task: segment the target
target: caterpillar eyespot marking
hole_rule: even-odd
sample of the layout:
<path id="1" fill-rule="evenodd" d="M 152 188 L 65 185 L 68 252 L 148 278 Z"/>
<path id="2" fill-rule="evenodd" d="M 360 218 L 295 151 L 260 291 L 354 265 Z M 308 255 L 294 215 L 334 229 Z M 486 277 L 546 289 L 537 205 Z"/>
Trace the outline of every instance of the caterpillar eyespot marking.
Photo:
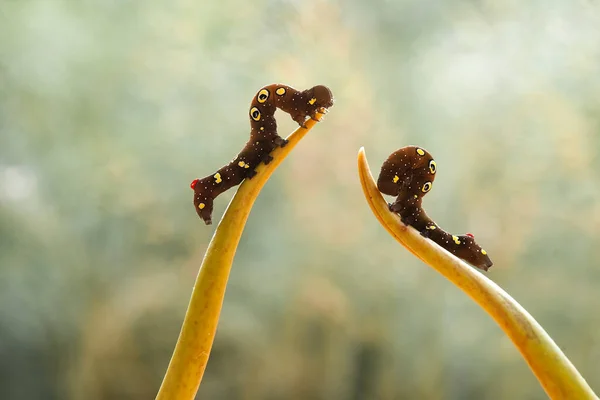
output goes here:
<path id="1" fill-rule="evenodd" d="M 212 215 L 214 199 L 219 195 L 232 187 L 239 185 L 245 179 L 251 179 L 256 173 L 255 169 L 261 162 L 266 164 L 272 160 L 270 154 L 275 148 L 285 146 L 288 142 L 278 135 L 275 117 L 275 110 L 279 109 L 288 115 L 302 127 L 309 117 L 315 119 L 317 113 L 323 113 L 334 104 L 334 98 L 330 89 L 322 85 L 318 85 L 304 91 L 300 91 L 286 85 L 278 84 L 272 84 L 262 88 L 254 95 L 249 110 L 250 130 L 250 139 L 236 157 L 216 172 L 201 179 L 194 179 L 190 184 L 190 188 L 195 192 L 193 200 L 197 214 L 207 225 L 212 223 Z"/>
<path id="2" fill-rule="evenodd" d="M 255 121 L 259 121 L 261 117 L 261 114 L 257 107 L 253 107 L 250 111 L 250 115 L 253 120 Z"/>
<path id="3" fill-rule="evenodd" d="M 257 101 L 262 104 L 266 102 L 269 97 L 270 93 L 267 89 L 262 89 L 258 92 L 257 97 Z"/>
<path id="4" fill-rule="evenodd" d="M 429 165 L 429 170 L 431 174 L 435 174 L 437 166 L 435 161 L 434 160 L 430 160 Z"/>
<path id="5" fill-rule="evenodd" d="M 430 218 L 422 207 L 422 198 L 431 190 L 437 171 L 437 166 L 432 156 L 425 149 L 415 146 L 406 146 L 394 152 L 386 159 L 381 168 L 377 183 L 377 187 L 383 194 L 396 197 L 396 201 L 389 206 L 390 211 L 397 213 L 402 221 L 419 231 L 422 235 L 456 256 L 478 268 L 487 271 L 493 264 L 486 251 L 477 244 L 473 235 L 469 233 L 462 235 L 453 235 L 445 231 Z M 401 181 L 409 184 L 396 184 Z"/>

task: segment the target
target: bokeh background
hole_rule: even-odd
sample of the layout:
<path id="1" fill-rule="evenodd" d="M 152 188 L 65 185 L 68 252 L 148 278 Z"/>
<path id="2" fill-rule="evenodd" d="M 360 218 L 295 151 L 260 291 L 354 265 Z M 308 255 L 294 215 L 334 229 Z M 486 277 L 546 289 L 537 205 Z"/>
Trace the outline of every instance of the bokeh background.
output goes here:
<path id="1" fill-rule="evenodd" d="M 194 213 L 190 180 L 210 174 L 233 157 L 249 137 L 248 108 L 252 97 L 262 85 L 280 81 L 300 89 L 327 84 L 337 97 L 334 108 L 281 165 L 262 192 L 251 213 L 235 259 L 214 347 L 198 399 L 543 399 L 547 397 L 513 345 L 492 320 L 465 295 L 402 248 L 378 225 L 363 196 L 356 172 L 356 152 L 363 145 L 375 173 L 388 154 L 404 145 L 417 144 L 429 150 L 438 162 L 438 177 L 424 204 L 430 215 L 449 232 L 473 232 L 496 263 L 488 274 L 535 316 L 597 392 L 600 386 L 600 5 L 591 1 L 325 1 L 115 1 L 7 0 L 0 2 L 0 399 L 154 399 L 171 355 L 198 269 L 216 225 L 205 226 Z M 235 189 L 217 198 L 214 219 L 218 222 Z M 287 115 L 277 112 L 281 135 L 286 136 L 296 127 Z"/>

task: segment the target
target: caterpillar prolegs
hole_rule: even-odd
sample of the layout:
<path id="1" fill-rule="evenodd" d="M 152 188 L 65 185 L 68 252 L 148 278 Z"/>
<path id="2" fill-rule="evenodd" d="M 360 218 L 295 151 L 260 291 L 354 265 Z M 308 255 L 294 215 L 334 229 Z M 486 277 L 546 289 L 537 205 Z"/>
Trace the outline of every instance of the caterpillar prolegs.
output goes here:
<path id="1" fill-rule="evenodd" d="M 323 113 L 335 103 L 332 93 L 326 86 L 320 85 L 303 91 L 299 91 L 289 86 L 281 84 L 271 84 L 260 89 L 253 98 L 249 111 L 249 115 L 251 128 L 250 139 L 234 159 L 215 173 L 200 179 L 196 179 L 191 182 L 190 186 L 194 193 L 193 201 L 197 214 L 208 225 L 212 223 L 213 202 L 218 195 L 239 184 L 245 179 L 250 179 L 256 174 L 255 169 L 261 162 L 268 164 L 272 159 L 270 153 L 277 147 L 284 147 L 288 142 L 278 135 L 276 121 L 274 115 L 277 108 L 289 114 L 303 128 L 307 118 L 315 119 L 317 113 Z"/>
<path id="2" fill-rule="evenodd" d="M 472 234 L 468 233 L 464 235 L 453 235 L 444 231 L 428 216 L 422 206 L 422 199 L 431 189 L 437 170 L 437 165 L 431 154 L 421 147 L 413 146 L 408 146 L 400 149 L 391 154 L 382 165 L 377 184 L 378 189 L 384 194 L 397 197 L 394 203 L 389 204 L 390 211 L 398 213 L 403 223 L 412 226 L 423 235 L 458 257 L 478 268 L 487 271 L 493 264 L 486 251 L 477 244 Z"/>

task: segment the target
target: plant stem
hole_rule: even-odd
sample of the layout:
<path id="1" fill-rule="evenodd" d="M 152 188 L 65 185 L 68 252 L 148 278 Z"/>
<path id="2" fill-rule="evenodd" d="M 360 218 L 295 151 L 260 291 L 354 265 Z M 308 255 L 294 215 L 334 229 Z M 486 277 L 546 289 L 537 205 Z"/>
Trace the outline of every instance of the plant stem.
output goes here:
<path id="1" fill-rule="evenodd" d="M 305 122 L 305 128 L 300 127 L 287 138 L 288 142 L 285 147 L 276 149 L 271 153 L 273 160 L 267 165 L 262 164 L 256 169 L 257 173 L 253 178 L 244 180 L 229 204 L 218 226 L 208 247 L 195 283 L 189 304 L 175 349 L 156 399 L 161 400 L 190 400 L 195 397 L 208 361 L 216 331 L 229 275 L 238 244 L 253 204 L 264 185 L 275 170 L 303 137 L 313 128 L 317 121 L 310 119 Z M 323 114 L 317 114 L 316 118 L 320 120 Z"/>
<path id="2" fill-rule="evenodd" d="M 514 343 L 548 395 L 552 399 L 598 399 L 588 384 L 561 350 L 531 315 L 516 301 L 502 289 L 480 272 L 429 240 L 423 237 L 413 228 L 402 223 L 399 216 L 389 211 L 387 203 L 377 188 L 366 159 L 364 148 L 361 148 L 358 155 L 358 167 L 361 184 L 367 201 L 378 220 L 395 239 L 417 257 L 441 274 L 465 293 L 489 314 Z"/>

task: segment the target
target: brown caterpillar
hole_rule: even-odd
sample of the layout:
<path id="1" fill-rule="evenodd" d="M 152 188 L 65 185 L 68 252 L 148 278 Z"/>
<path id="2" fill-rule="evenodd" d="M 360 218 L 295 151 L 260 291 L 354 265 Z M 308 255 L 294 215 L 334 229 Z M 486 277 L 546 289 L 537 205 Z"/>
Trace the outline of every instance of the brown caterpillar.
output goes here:
<path id="1" fill-rule="evenodd" d="M 378 189 L 384 194 L 397 197 L 394 203 L 388 205 L 391 212 L 398 213 L 403 223 L 412 226 L 423 235 L 458 257 L 478 268 L 487 271 L 493 264 L 486 252 L 476 243 L 473 235 L 469 233 L 458 236 L 446 232 L 437 225 L 426 213 L 422 206 L 422 198 L 431 190 L 437 169 L 436 163 L 430 153 L 424 149 L 416 146 L 408 146 L 400 149 L 391 154 L 382 165 L 377 184 Z"/>
<path id="2" fill-rule="evenodd" d="M 250 179 L 256 174 L 255 169 L 261 162 L 268 164 L 272 159 L 270 153 L 277 147 L 286 145 L 287 141 L 278 135 L 276 121 L 274 115 L 277 108 L 289 114 L 303 128 L 308 117 L 314 120 L 317 113 L 325 113 L 333 104 L 334 100 L 331 90 L 325 86 L 319 85 L 303 91 L 299 91 L 289 86 L 281 84 L 271 84 L 260 89 L 254 97 L 251 104 L 249 113 L 251 129 L 250 138 L 244 147 L 234 159 L 215 173 L 201 179 L 196 179 L 191 182 L 190 186 L 194 193 L 194 205 L 197 213 L 207 225 L 211 224 L 214 198 L 234 186 L 238 185 L 246 178 Z"/>

